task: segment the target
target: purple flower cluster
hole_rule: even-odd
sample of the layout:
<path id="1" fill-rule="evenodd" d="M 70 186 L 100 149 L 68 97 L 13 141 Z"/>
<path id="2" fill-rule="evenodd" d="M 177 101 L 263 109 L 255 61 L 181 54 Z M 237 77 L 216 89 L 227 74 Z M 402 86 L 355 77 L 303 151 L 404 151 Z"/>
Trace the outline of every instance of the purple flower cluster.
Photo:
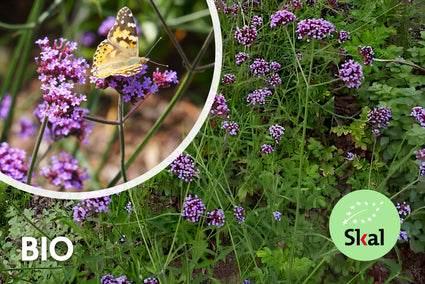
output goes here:
<path id="1" fill-rule="evenodd" d="M 20 117 L 18 120 L 18 124 L 20 125 L 20 129 L 17 133 L 20 137 L 21 140 L 24 140 L 31 137 L 35 134 L 37 130 L 37 126 L 32 119 L 30 119 L 26 117 Z"/>
<path id="2" fill-rule="evenodd" d="M 26 177 L 28 173 L 29 163 L 26 162 L 26 153 L 24 150 L 16 148 L 10 148 L 7 142 L 2 142 L 0 145 L 0 171 L 4 174 L 18 181 L 25 183 L 26 181 Z"/>
<path id="3" fill-rule="evenodd" d="M 285 10 L 280 10 L 270 16 L 270 26 L 272 29 L 278 26 L 284 25 L 290 22 L 294 22 L 297 20 L 296 16 L 292 13 Z"/>
<path id="4" fill-rule="evenodd" d="M 419 107 L 414 107 L 413 109 L 412 107 L 412 112 L 411 114 L 420 124 L 422 128 L 425 128 L 425 108 Z"/>
<path id="5" fill-rule="evenodd" d="M 221 8 L 219 1 L 214 1 L 215 7 L 216 5 L 217 11 L 218 11 L 222 10 L 224 14 L 231 14 L 236 15 L 238 14 L 239 6 L 238 4 L 233 4 L 233 7 L 227 7 L 226 3 L 223 1 L 221 1 Z"/>
<path id="6" fill-rule="evenodd" d="M 399 240 L 409 241 L 408 240 L 407 232 L 405 231 L 400 231 L 398 239 Z"/>
<path id="7" fill-rule="evenodd" d="M 209 226 L 214 225 L 218 227 L 219 228 L 223 226 L 225 221 L 225 217 L 224 213 L 222 209 L 218 209 L 210 212 L 207 212 L 206 219 L 207 225 Z"/>
<path id="8" fill-rule="evenodd" d="M 272 91 L 269 88 L 265 87 L 266 88 L 254 90 L 253 92 L 248 94 L 247 98 L 247 102 L 250 104 L 255 105 L 255 104 L 264 105 L 265 103 L 265 98 L 270 96 L 272 95 Z"/>
<path id="9" fill-rule="evenodd" d="M 249 54 L 242 52 L 240 52 L 235 55 L 236 64 L 239 66 L 248 59 L 250 58 Z"/>
<path id="10" fill-rule="evenodd" d="M 276 124 L 269 127 L 269 131 L 270 135 L 274 138 L 276 144 L 278 144 L 281 140 L 281 139 L 284 134 L 285 130 L 286 129 L 278 124 Z"/>
<path id="11" fill-rule="evenodd" d="M 282 83 L 281 77 L 277 74 L 276 73 L 272 73 L 269 77 L 268 79 L 268 83 L 272 86 L 281 85 Z"/>
<path id="12" fill-rule="evenodd" d="M 181 215 L 182 217 L 186 217 L 187 221 L 191 222 L 195 222 L 199 221 L 200 216 L 205 212 L 206 208 L 201 199 L 199 199 L 196 194 L 193 199 L 191 195 L 190 195 L 188 196 L 187 196 L 183 205 L 183 211 Z"/>
<path id="13" fill-rule="evenodd" d="M 270 68 L 274 71 L 279 71 L 277 70 L 281 69 L 281 64 L 275 61 L 272 61 L 270 64 Z"/>
<path id="14" fill-rule="evenodd" d="M 338 77 L 343 81 L 348 88 L 354 88 L 358 89 L 361 85 L 361 80 L 364 79 L 362 68 L 360 64 L 351 59 L 343 64 L 342 64 Z"/>
<path id="15" fill-rule="evenodd" d="M 223 94 L 217 94 L 214 99 L 213 105 L 212 105 L 210 113 L 215 116 L 221 117 L 224 118 L 229 118 L 228 112 L 230 111 L 227 105 L 227 102 Z"/>
<path id="16" fill-rule="evenodd" d="M 301 61 L 302 59 L 303 58 L 301 53 L 300 52 L 296 52 L 296 57 L 298 61 Z"/>
<path id="17" fill-rule="evenodd" d="M 7 93 L 5 93 L 3 98 L 4 99 L 0 101 L 0 118 L 2 119 L 6 119 L 7 115 L 8 115 L 12 100 L 11 96 Z"/>
<path id="18" fill-rule="evenodd" d="M 281 221 L 281 216 L 282 214 L 280 212 L 276 211 L 274 211 L 273 214 L 274 219 L 277 221 Z"/>
<path id="19" fill-rule="evenodd" d="M 379 108 L 375 108 L 367 115 L 369 123 L 371 123 L 372 131 L 376 137 L 380 135 L 379 128 L 387 127 L 389 123 L 389 119 L 392 117 L 392 113 L 390 109 L 383 107 L 377 107 Z"/>
<path id="20" fill-rule="evenodd" d="M 372 66 L 372 64 L 374 56 L 374 52 L 372 48 L 373 47 L 367 46 L 363 47 L 359 46 L 358 49 L 359 54 L 363 55 L 364 65 L 368 66 Z"/>
<path id="21" fill-rule="evenodd" d="M 411 209 L 409 205 L 405 202 L 401 203 L 403 204 L 397 203 L 396 209 L 397 208 L 399 215 L 403 215 L 406 216 L 411 213 Z"/>
<path id="22" fill-rule="evenodd" d="M 295 11 L 301 10 L 302 8 L 302 2 L 298 0 L 292 0 L 292 6 Z"/>
<path id="23" fill-rule="evenodd" d="M 46 115 L 48 118 L 48 127 L 52 130 L 51 133 L 57 137 L 76 135 L 79 140 L 87 144 L 87 135 L 91 133 L 92 124 L 87 123 L 83 120 L 83 116 L 87 114 L 88 110 L 78 106 L 87 99 L 85 95 L 73 93 L 74 83 L 84 84 L 87 76 L 85 71 L 89 66 L 83 58 L 74 58 L 72 53 L 77 47 L 77 43 L 73 42 L 69 42 L 64 38 L 59 39 L 60 44 L 55 40 L 52 48 L 47 37 L 46 38 L 37 40 L 36 42 L 42 50 L 39 57 L 35 57 L 38 67 L 39 78 L 42 83 L 41 88 L 44 92 L 43 98 L 44 102 L 38 106 L 34 113 L 41 122 Z"/>
<path id="24" fill-rule="evenodd" d="M 143 283 L 148 284 L 158 284 L 159 282 L 156 278 L 150 277 L 149 277 L 145 279 L 144 278 Z"/>
<path id="25" fill-rule="evenodd" d="M 133 202 L 129 201 L 128 202 L 124 208 L 126 211 L 130 213 L 132 210 L 132 203 Z"/>
<path id="26" fill-rule="evenodd" d="M 246 25 L 241 28 L 237 27 L 236 28 L 235 37 L 239 43 L 248 46 L 250 46 L 257 37 L 258 33 L 257 34 L 257 29 L 253 26 L 248 26 Z"/>
<path id="27" fill-rule="evenodd" d="M 82 189 L 82 185 L 83 181 L 89 178 L 86 167 L 84 170 L 79 170 L 78 161 L 71 156 L 63 152 L 58 156 L 54 156 L 51 158 L 52 164 L 42 168 L 40 172 L 40 175 L 46 178 L 52 184 L 61 188 L 69 189 L 73 187 L 77 189 Z"/>
<path id="28" fill-rule="evenodd" d="M 253 63 L 250 64 L 250 68 L 254 75 L 258 77 L 263 76 L 268 72 L 270 71 L 269 63 L 263 59 L 255 59 Z"/>
<path id="29" fill-rule="evenodd" d="M 102 197 L 89 199 L 86 199 L 81 202 L 77 204 L 73 207 L 73 218 L 75 222 L 82 222 L 90 212 L 94 212 L 98 213 L 103 212 L 109 212 L 109 209 L 107 205 L 112 201 L 110 197 L 111 196 L 106 196 Z"/>
<path id="30" fill-rule="evenodd" d="M 420 150 L 422 151 L 415 151 L 416 159 L 418 159 L 420 162 L 420 167 L 419 165 L 420 172 L 420 176 L 425 175 L 425 149 Z"/>
<path id="31" fill-rule="evenodd" d="M 74 136 L 85 145 L 89 144 L 87 138 L 91 133 L 94 126 L 93 123 L 89 122 L 82 117 L 88 114 L 90 110 L 83 108 L 74 109 L 80 113 L 80 117 L 74 119 L 72 118 L 66 118 L 62 119 L 62 123 L 55 123 L 49 118 L 44 138 L 45 137 L 49 137 L 56 141 L 64 137 Z M 42 110 L 39 105 L 33 112 L 34 116 L 38 119 L 41 124 L 43 117 Z"/>
<path id="32" fill-rule="evenodd" d="M 236 219 L 237 221 L 238 219 L 239 224 L 243 222 L 245 222 L 245 210 L 242 208 L 244 207 L 236 206 L 234 208 L 234 215 Z"/>
<path id="33" fill-rule="evenodd" d="M 349 161 L 354 160 L 355 156 L 352 152 L 347 152 L 345 157 L 344 158 L 344 159 Z"/>
<path id="34" fill-rule="evenodd" d="M 153 81 L 154 84 L 160 88 L 168 88 L 172 85 L 170 84 L 175 84 L 179 83 L 179 80 L 177 79 L 177 75 L 176 71 L 168 70 L 167 69 L 164 73 L 159 72 L 159 68 L 157 68 L 152 77 Z"/>
<path id="35" fill-rule="evenodd" d="M 261 147 L 261 151 L 260 151 L 262 155 L 266 155 L 272 153 L 274 150 L 273 146 L 272 146 L 268 144 L 263 144 Z"/>
<path id="36" fill-rule="evenodd" d="M 251 18 L 251 25 L 257 28 L 259 28 L 263 23 L 263 21 L 262 17 L 255 15 Z"/>
<path id="37" fill-rule="evenodd" d="M 223 121 L 221 127 L 223 129 L 227 131 L 231 135 L 237 135 L 237 134 L 239 130 L 239 125 L 235 122 L 233 122 Z"/>
<path id="38" fill-rule="evenodd" d="M 104 36 L 106 36 L 109 32 L 110 30 L 113 26 L 115 22 L 115 17 L 111 16 L 110 16 L 104 20 L 101 24 L 98 29 L 98 34 Z M 134 19 L 135 21 L 137 33 L 138 37 L 141 33 L 141 29 L 136 19 Z"/>
<path id="39" fill-rule="evenodd" d="M 340 30 L 338 33 L 338 43 L 342 44 L 344 42 L 351 39 L 350 34 L 349 32 L 344 30 Z"/>
<path id="40" fill-rule="evenodd" d="M 105 275 L 101 278 L 101 284 L 130 284 L 133 282 L 129 280 L 128 280 L 126 276 L 121 276 L 116 278 L 112 275 L 109 274 Z"/>
<path id="41" fill-rule="evenodd" d="M 236 76 L 233 74 L 225 74 L 222 79 L 222 85 L 234 84 L 236 81 Z"/>
<path id="42" fill-rule="evenodd" d="M 323 39 L 327 37 L 328 36 L 332 36 L 331 33 L 335 31 L 335 29 L 334 25 L 327 21 L 321 18 L 319 19 L 308 19 L 299 21 L 298 23 L 296 32 L 298 33 L 298 39 L 302 39 L 305 36 L 307 36 L 307 42 L 309 42 L 311 38 L 319 39 Z"/>
<path id="43" fill-rule="evenodd" d="M 171 169 L 167 171 L 171 173 L 178 176 L 181 179 L 188 183 L 192 182 L 193 181 L 193 177 L 197 177 L 199 173 L 199 169 L 196 169 L 195 166 L 193 158 L 188 154 L 184 157 L 182 153 L 170 164 Z"/>

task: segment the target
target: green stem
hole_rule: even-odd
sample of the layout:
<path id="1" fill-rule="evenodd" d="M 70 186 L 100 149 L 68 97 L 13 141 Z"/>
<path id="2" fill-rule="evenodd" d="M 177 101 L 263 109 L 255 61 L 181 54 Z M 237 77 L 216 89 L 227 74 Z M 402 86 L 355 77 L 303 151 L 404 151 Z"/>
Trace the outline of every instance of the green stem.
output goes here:
<path id="1" fill-rule="evenodd" d="M 123 179 L 124 182 L 127 182 L 127 179 L 125 171 L 126 170 L 125 165 L 125 144 L 124 137 L 123 116 L 123 98 L 121 94 L 119 95 L 118 106 L 118 119 L 119 123 L 118 127 L 120 142 L 120 161 L 121 175 Z"/>
<path id="2" fill-rule="evenodd" d="M 16 66 L 17 62 L 16 56 L 20 59 L 19 65 L 15 77 L 12 81 L 12 77 L 15 72 L 14 68 L 9 70 L 7 77 L 8 80 L 5 81 L 5 85 L 2 89 L 2 96 L 3 94 L 3 90 L 6 91 L 9 86 L 9 82 L 13 83 L 10 93 L 12 100 L 10 108 L 7 116 L 4 122 L 0 141 L 8 141 L 8 135 L 11 125 L 14 113 L 14 108 L 16 101 L 17 93 L 18 89 L 22 86 L 22 82 L 25 74 L 25 70 L 30 53 L 31 47 L 31 43 L 33 38 L 34 30 L 27 30 L 23 32 L 23 33 L 18 44 L 21 50 L 16 49 L 12 63 Z M 44 2 L 43 0 L 37 0 L 34 4 L 28 18 L 28 23 L 35 21 L 37 18 L 40 12 Z"/>
<path id="3" fill-rule="evenodd" d="M 47 125 L 48 120 L 48 116 L 44 116 L 41 127 L 40 128 L 36 142 L 32 155 L 31 159 L 31 163 L 28 171 L 26 184 L 30 184 L 31 183 L 32 173 L 33 172 L 36 161 L 37 156 L 41 142 L 43 138 L 44 132 Z"/>
<path id="4" fill-rule="evenodd" d="M 374 142 L 373 147 L 371 160 L 370 165 L 368 181 L 368 188 L 370 191 L 371 187 L 371 177 L 373 164 L 374 156 L 375 147 L 376 147 L 377 138 L 378 137 L 374 136 Z"/>
<path id="5" fill-rule="evenodd" d="M 107 147 L 103 153 L 98 167 L 94 175 L 93 174 L 93 179 L 98 182 L 99 182 L 99 176 L 110 155 L 111 150 L 116 140 L 118 133 L 118 128 L 114 127 L 114 131 L 107 145 Z"/>

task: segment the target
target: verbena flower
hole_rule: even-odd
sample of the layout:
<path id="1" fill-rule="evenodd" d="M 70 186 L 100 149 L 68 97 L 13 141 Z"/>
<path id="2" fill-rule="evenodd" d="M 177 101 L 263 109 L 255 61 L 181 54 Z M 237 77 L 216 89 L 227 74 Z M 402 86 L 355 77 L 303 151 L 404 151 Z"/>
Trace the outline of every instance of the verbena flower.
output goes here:
<path id="1" fill-rule="evenodd" d="M 20 127 L 20 129 L 17 133 L 20 137 L 21 140 L 26 140 L 26 139 L 34 136 L 34 135 L 37 131 L 37 126 L 32 119 L 30 119 L 26 117 L 21 117 L 18 119 L 18 123 Z"/>
<path id="2" fill-rule="evenodd" d="M 205 212 L 206 208 L 201 199 L 199 199 L 196 194 L 192 199 L 192 195 L 188 195 L 185 200 L 185 201 L 183 205 L 183 211 L 181 215 L 181 216 L 186 218 L 187 221 L 191 222 L 195 222 L 199 221 L 200 216 Z"/>
<path id="3" fill-rule="evenodd" d="M 267 144 L 263 144 L 261 147 L 261 150 L 260 151 L 262 155 L 264 155 L 272 153 L 274 151 L 273 146 Z"/>
<path id="4" fill-rule="evenodd" d="M 91 46 L 95 43 L 96 39 L 96 33 L 92 31 L 85 31 L 81 37 L 81 43 L 86 46 Z"/>
<path id="5" fill-rule="evenodd" d="M 236 15 L 238 14 L 239 6 L 238 4 L 233 4 L 233 6 L 232 7 L 228 7 L 224 1 L 221 1 L 221 4 L 220 3 L 219 1 L 214 1 L 214 3 L 216 7 L 218 12 L 222 11 L 225 14 L 231 14 Z M 221 5 L 221 7 L 219 6 Z"/>
<path id="6" fill-rule="evenodd" d="M 237 135 L 237 134 L 239 130 L 239 125 L 235 122 L 233 122 L 223 121 L 221 127 L 223 129 L 227 131 L 231 135 Z"/>
<path id="7" fill-rule="evenodd" d="M 236 81 L 236 76 L 233 74 L 225 74 L 222 79 L 222 85 L 234 84 Z"/>
<path id="8" fill-rule="evenodd" d="M 133 202 L 129 201 L 128 202 L 124 208 L 126 211 L 130 213 L 132 210 L 132 203 Z"/>
<path id="9" fill-rule="evenodd" d="M 229 118 L 228 112 L 230 111 L 227 105 L 227 103 L 225 97 L 224 98 L 223 94 L 217 94 L 214 99 L 213 105 L 212 106 L 210 112 L 212 115 L 224 118 Z"/>
<path id="10" fill-rule="evenodd" d="M 275 61 L 274 61 L 270 63 L 270 68 L 275 71 L 279 71 L 281 68 L 281 64 Z"/>
<path id="11" fill-rule="evenodd" d="M 236 219 L 237 221 L 238 219 L 239 225 L 241 222 L 245 222 L 245 210 L 243 208 L 239 206 L 235 206 L 234 209 L 234 215 Z"/>
<path id="12" fill-rule="evenodd" d="M 290 22 L 293 22 L 297 20 L 296 16 L 292 13 L 285 10 L 280 10 L 270 16 L 270 26 L 272 29 L 278 26 L 284 25 Z"/>
<path id="13" fill-rule="evenodd" d="M 274 73 L 270 75 L 268 79 L 268 83 L 272 86 L 281 85 L 282 83 L 282 81 L 279 75 L 275 73 Z"/>
<path id="14" fill-rule="evenodd" d="M 411 115 L 419 122 L 422 128 L 425 128 L 425 109 L 421 107 L 414 107 L 413 106 Z"/>
<path id="15" fill-rule="evenodd" d="M 0 171 L 4 174 L 18 181 L 25 183 L 27 174 L 28 174 L 29 164 L 26 160 L 26 153 L 24 150 L 16 148 L 10 148 L 7 142 L 2 142 L 0 145 Z"/>
<path id="16" fill-rule="evenodd" d="M 149 277 L 143 280 L 143 283 L 150 284 L 157 284 L 160 282 L 155 278 Z"/>
<path id="17" fill-rule="evenodd" d="M 302 2 L 298 0 L 292 0 L 292 5 L 293 9 L 297 11 L 302 9 Z"/>
<path id="18" fill-rule="evenodd" d="M 235 37 L 239 43 L 248 46 L 250 46 L 257 37 L 258 33 L 257 34 L 257 29 L 253 26 L 248 26 L 246 25 L 241 28 L 237 27 L 236 28 Z"/>
<path id="19" fill-rule="evenodd" d="M 268 88 L 266 86 L 266 88 L 254 90 L 253 92 L 248 94 L 247 98 L 247 102 L 250 104 L 255 105 L 255 104 L 264 105 L 265 103 L 265 98 L 272 95 L 272 91 Z"/>
<path id="20" fill-rule="evenodd" d="M 236 64 L 239 66 L 248 59 L 250 58 L 249 54 L 242 52 L 238 52 L 235 56 Z"/>
<path id="21" fill-rule="evenodd" d="M 56 141 L 64 137 L 74 136 L 85 145 L 89 144 L 88 143 L 88 137 L 91 133 L 94 126 L 92 123 L 84 119 L 83 116 L 88 114 L 90 110 L 83 108 L 75 108 L 75 112 L 79 112 L 79 117 L 74 119 L 75 118 L 63 118 L 60 123 L 54 123 L 55 119 L 49 119 L 47 125 L 45 133 L 45 137 L 49 137 Z M 34 116 L 38 119 L 41 124 L 43 117 L 42 110 L 44 106 L 40 104 L 33 112 Z"/>
<path id="22" fill-rule="evenodd" d="M 298 39 L 302 39 L 305 35 L 307 38 L 308 43 L 312 38 L 317 39 L 323 39 L 329 36 L 331 36 L 335 29 L 334 25 L 324 19 L 320 18 L 321 19 L 308 19 L 299 21 L 297 27 L 296 31 L 298 35 Z"/>
<path id="23" fill-rule="evenodd" d="M 77 160 L 71 156 L 63 152 L 58 156 L 53 156 L 51 159 L 52 164 L 42 168 L 39 174 L 44 177 L 51 183 L 56 186 L 67 189 L 74 188 L 78 189 L 82 189 L 82 185 L 83 181 L 89 178 L 86 168 L 82 170 L 79 169 L 79 165 Z"/>
<path id="24" fill-rule="evenodd" d="M 86 71 L 89 66 L 84 58 L 74 58 L 72 53 L 77 47 L 77 43 L 68 41 L 64 39 L 55 40 L 52 48 L 47 37 L 46 38 L 37 40 L 36 42 L 42 50 L 39 57 L 35 57 L 38 67 L 39 78 L 41 81 L 41 88 L 44 92 L 43 98 L 44 102 L 40 104 L 34 113 L 41 122 L 46 115 L 48 118 L 48 127 L 55 138 L 70 135 L 76 135 L 81 142 L 87 143 L 87 135 L 91 132 L 92 124 L 84 121 L 83 116 L 88 114 L 88 110 L 80 107 L 81 103 L 86 100 L 86 96 L 81 94 L 79 95 L 73 92 L 74 83 L 84 84 L 87 76 Z"/>
<path id="25" fill-rule="evenodd" d="M 300 61 L 301 61 L 303 57 L 302 58 L 302 54 L 299 52 L 297 52 L 296 55 L 297 60 Z"/>
<path id="26" fill-rule="evenodd" d="M 106 36 L 111 28 L 112 28 L 115 22 L 115 17 L 111 16 L 109 16 L 102 22 L 98 29 L 98 34 L 104 36 Z"/>
<path id="27" fill-rule="evenodd" d="M 3 98 L 4 99 L 0 101 L 0 118 L 2 119 L 6 119 L 8 115 L 12 100 L 11 96 L 7 93 L 5 93 Z"/>
<path id="28" fill-rule="evenodd" d="M 340 56 L 345 57 L 348 55 L 348 51 L 345 49 L 341 47 L 338 48 L 339 54 Z"/>
<path id="29" fill-rule="evenodd" d="M 389 120 L 392 116 L 391 110 L 387 108 L 383 107 L 377 107 L 379 108 L 374 108 L 367 116 L 369 123 L 371 123 L 371 126 L 374 131 L 373 132 L 375 136 L 379 136 L 379 132 L 375 132 L 381 128 L 388 126 L 389 122 Z"/>
<path id="30" fill-rule="evenodd" d="M 403 224 L 404 220 L 403 218 L 400 218 L 400 224 Z"/>
<path id="31" fill-rule="evenodd" d="M 400 231 L 398 239 L 399 240 L 409 241 L 408 240 L 407 232 L 405 231 Z"/>
<path id="32" fill-rule="evenodd" d="M 138 99 L 143 98 L 149 93 L 153 94 L 158 91 L 158 87 L 151 78 L 144 76 L 142 81 L 140 81 L 141 77 L 146 74 L 146 69 L 149 67 L 145 64 L 142 68 L 141 72 L 136 75 L 132 77 L 116 76 L 111 76 L 104 78 L 99 79 L 92 76 L 90 77 L 91 81 L 96 84 L 96 88 L 103 89 L 110 87 L 116 89 L 119 93 L 123 94 L 123 100 L 126 102 L 136 103 Z M 161 83 L 163 87 L 168 85 L 169 82 L 162 80 L 164 76 L 157 70 L 154 74 L 158 83 Z"/>
<path id="33" fill-rule="evenodd" d="M 219 228 L 223 226 L 225 222 L 225 217 L 224 213 L 222 209 L 218 209 L 207 213 L 206 217 L 206 221 L 208 226 L 214 225 L 218 227 Z"/>
<path id="34" fill-rule="evenodd" d="M 420 160 L 421 161 L 425 161 L 425 149 L 423 149 L 419 151 L 415 151 L 414 154 L 416 155 L 416 159 Z"/>
<path id="35" fill-rule="evenodd" d="M 159 87 L 160 88 L 168 88 L 172 85 L 170 84 L 175 84 L 179 83 L 179 80 L 177 79 L 177 75 L 176 71 L 171 70 L 167 70 L 163 73 L 159 72 L 159 68 L 156 68 L 156 72 L 154 72 L 152 77 L 153 81 L 153 83 Z"/>
<path id="36" fill-rule="evenodd" d="M 275 220 L 277 221 L 281 221 L 281 216 L 282 214 L 280 212 L 276 211 L 274 211 L 273 214 Z"/>
<path id="37" fill-rule="evenodd" d="M 101 212 L 109 212 L 108 204 L 112 202 L 110 196 L 106 196 L 102 197 L 89 199 L 86 199 L 81 202 L 77 204 L 73 207 L 73 220 L 76 222 L 80 222 L 84 221 L 88 214 L 94 212 L 98 213 Z"/>
<path id="38" fill-rule="evenodd" d="M 245 279 L 243 283 L 244 284 L 250 284 L 250 279 Z"/>
<path id="39" fill-rule="evenodd" d="M 361 80 L 364 79 L 362 68 L 360 64 L 351 59 L 343 64 L 342 64 L 338 77 L 343 81 L 348 88 L 354 88 L 358 89 L 361 85 Z"/>
<path id="40" fill-rule="evenodd" d="M 364 65 L 368 66 L 372 66 L 372 64 L 374 56 L 374 52 L 372 48 L 373 47 L 367 46 L 363 47 L 359 46 L 358 49 L 359 54 L 363 55 Z"/>
<path id="41" fill-rule="evenodd" d="M 251 25 L 257 28 L 259 28 L 263 23 L 263 21 L 262 17 L 255 15 L 251 18 Z"/>
<path id="42" fill-rule="evenodd" d="M 405 202 L 401 203 L 403 204 L 397 203 L 396 209 L 397 208 L 399 215 L 403 215 L 406 216 L 411 213 L 411 209 L 409 205 Z"/>
<path id="43" fill-rule="evenodd" d="M 133 281 L 129 281 L 126 276 L 121 276 L 116 278 L 112 275 L 109 274 L 105 275 L 101 278 L 101 284 L 131 284 L 132 282 Z"/>
<path id="44" fill-rule="evenodd" d="M 345 158 L 343 159 L 348 160 L 350 160 L 348 161 L 354 160 L 355 155 L 351 152 L 347 152 Z"/>
<path id="45" fill-rule="evenodd" d="M 344 42 L 351 39 L 350 34 L 349 32 L 344 30 L 340 30 L 338 33 L 338 43 L 342 44 Z"/>
<path id="46" fill-rule="evenodd" d="M 285 128 L 279 125 L 280 124 L 276 124 L 269 127 L 269 132 L 270 134 L 274 139 L 277 145 L 281 140 L 283 136 L 285 132 Z"/>
<path id="47" fill-rule="evenodd" d="M 178 176 L 181 179 L 188 183 L 189 183 L 193 181 L 193 177 L 197 177 L 199 173 L 199 169 L 196 169 L 195 166 L 193 158 L 188 154 L 184 157 L 181 153 L 170 165 L 171 169 L 167 171 L 171 173 Z"/>
<path id="48" fill-rule="evenodd" d="M 258 77 L 263 76 L 270 70 L 269 65 L 269 63 L 263 59 L 255 59 L 253 63 L 251 65 L 250 63 L 250 68 L 254 75 Z"/>

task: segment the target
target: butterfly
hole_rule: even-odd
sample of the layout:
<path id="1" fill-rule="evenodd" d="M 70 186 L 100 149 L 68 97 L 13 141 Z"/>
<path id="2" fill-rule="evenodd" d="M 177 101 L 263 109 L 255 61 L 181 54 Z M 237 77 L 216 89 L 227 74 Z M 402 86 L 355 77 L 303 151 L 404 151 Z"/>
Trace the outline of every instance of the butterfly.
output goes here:
<path id="1" fill-rule="evenodd" d="M 135 21 L 131 10 L 127 7 L 123 7 L 118 13 L 115 23 L 109 32 L 106 39 L 99 44 L 93 58 L 92 74 L 97 78 L 104 78 L 110 76 L 120 76 L 131 77 L 141 72 L 144 65 L 150 59 L 143 57 L 139 57 L 139 50 L 137 32 Z"/>

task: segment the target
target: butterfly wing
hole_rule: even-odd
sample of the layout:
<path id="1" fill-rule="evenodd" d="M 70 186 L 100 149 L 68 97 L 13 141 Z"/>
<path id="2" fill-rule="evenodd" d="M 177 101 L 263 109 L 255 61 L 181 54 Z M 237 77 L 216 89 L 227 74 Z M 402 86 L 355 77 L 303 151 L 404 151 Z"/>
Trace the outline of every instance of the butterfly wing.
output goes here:
<path id="1" fill-rule="evenodd" d="M 131 11 L 128 7 L 123 7 L 118 13 L 116 20 L 113 26 L 109 32 L 107 37 L 109 41 L 123 52 L 130 57 L 138 57 L 139 53 L 138 41 L 137 30 L 135 22 L 133 15 Z"/>

